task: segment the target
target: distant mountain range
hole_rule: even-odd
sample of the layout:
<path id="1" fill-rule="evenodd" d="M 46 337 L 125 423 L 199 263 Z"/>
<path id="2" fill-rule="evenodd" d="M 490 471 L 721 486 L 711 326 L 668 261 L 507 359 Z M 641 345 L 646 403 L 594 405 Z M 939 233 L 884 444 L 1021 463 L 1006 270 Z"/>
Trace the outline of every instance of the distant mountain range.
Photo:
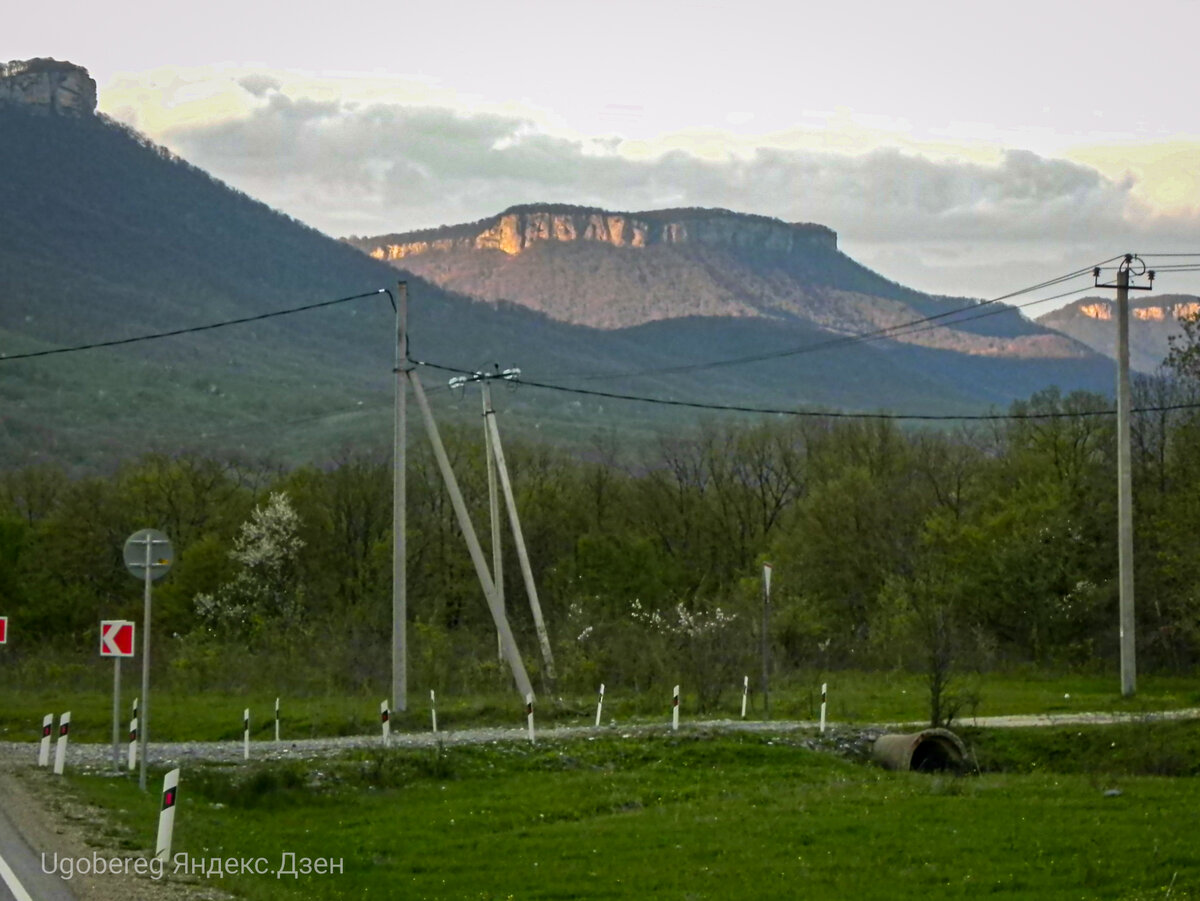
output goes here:
<path id="1" fill-rule="evenodd" d="M 618 213 L 552 205 L 518 207 L 480 223 L 380 239 L 334 240 L 262 205 L 90 109 L 84 69 L 43 60 L 0 79 L 0 344 L 2 357 L 182 330 L 176 337 L 22 360 L 0 360 L 0 467 L 50 459 L 79 467 L 105 464 L 145 450 L 231 452 L 304 460 L 390 443 L 394 316 L 384 295 L 217 330 L 187 331 L 207 324 L 395 287 L 398 277 L 409 281 L 412 356 L 453 370 L 518 365 L 528 380 L 591 392 L 574 394 L 529 386 L 504 398 L 506 429 L 582 443 L 610 427 L 633 440 L 695 421 L 702 411 L 619 399 L 621 394 L 714 405 L 962 414 L 1004 405 L 1051 384 L 1108 392 L 1113 381 L 1110 360 L 1013 312 L 972 319 L 973 300 L 927 296 L 884 279 L 841 253 L 831 230 L 711 209 Z M 446 370 L 421 368 L 440 415 L 477 425 L 477 398 L 456 399 L 445 387 Z M 853 336 L 960 309 L 950 320 L 863 342 Z"/>
<path id="2" fill-rule="evenodd" d="M 1152 374 L 1162 365 L 1170 349 L 1170 338 L 1183 334 L 1178 319 L 1200 315 L 1200 298 L 1189 295 L 1159 295 L 1130 299 L 1130 366 L 1135 370 Z M 1115 299 L 1111 297 L 1086 297 L 1039 317 L 1038 323 L 1066 334 L 1102 354 L 1115 358 L 1116 332 Z"/>

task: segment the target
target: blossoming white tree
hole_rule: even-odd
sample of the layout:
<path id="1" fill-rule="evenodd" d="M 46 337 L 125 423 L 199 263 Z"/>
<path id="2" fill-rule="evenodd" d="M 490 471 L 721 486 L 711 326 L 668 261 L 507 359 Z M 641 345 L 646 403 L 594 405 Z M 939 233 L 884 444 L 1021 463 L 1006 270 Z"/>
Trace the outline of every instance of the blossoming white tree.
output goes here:
<path id="1" fill-rule="evenodd" d="M 270 494 L 266 504 L 256 507 L 247 521 L 242 524 L 228 556 L 240 567 L 233 580 L 221 586 L 215 594 L 198 594 L 194 600 L 197 612 L 210 627 L 231 629 L 253 635 L 270 621 L 286 627 L 299 621 L 303 606 L 297 584 L 297 565 L 304 542 L 299 536 L 300 520 L 285 491 Z"/>

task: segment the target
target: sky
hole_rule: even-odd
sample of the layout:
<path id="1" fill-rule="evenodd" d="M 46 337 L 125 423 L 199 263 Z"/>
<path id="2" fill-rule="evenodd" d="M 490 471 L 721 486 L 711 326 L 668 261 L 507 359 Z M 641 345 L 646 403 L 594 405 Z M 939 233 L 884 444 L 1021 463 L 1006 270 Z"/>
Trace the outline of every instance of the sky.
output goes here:
<path id="1" fill-rule="evenodd" d="M 384 234 L 481 219 L 519 203 L 574 203 L 624 211 L 700 205 L 827 225 L 838 232 L 841 250 L 895 281 L 935 294 L 991 298 L 1124 253 L 1200 253 L 1200 81 L 1189 75 L 1200 2 L 1147 0 L 1136 7 L 1112 2 L 913 0 L 909 3 L 662 0 L 532 0 L 321 4 L 218 0 L 183 7 L 146 0 L 61 0 L 51 16 L 31 3 L 6 13 L 0 59 L 51 57 L 85 66 L 98 83 L 100 110 L 134 127 L 224 181 L 333 236 Z M 1159 293 L 1200 292 L 1198 273 L 1161 273 Z M 1071 298 L 1028 307 L 1036 316 Z"/>

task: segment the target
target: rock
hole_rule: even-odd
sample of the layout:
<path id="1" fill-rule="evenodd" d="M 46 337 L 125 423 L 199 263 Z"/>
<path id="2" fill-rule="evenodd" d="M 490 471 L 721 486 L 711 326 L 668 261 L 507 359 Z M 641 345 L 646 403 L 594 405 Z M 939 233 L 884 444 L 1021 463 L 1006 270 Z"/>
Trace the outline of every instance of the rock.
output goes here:
<path id="1" fill-rule="evenodd" d="M 0 103 L 20 104 L 47 113 L 79 117 L 94 115 L 97 104 L 97 86 L 85 68 L 68 62 L 45 58 L 0 63 Z"/>

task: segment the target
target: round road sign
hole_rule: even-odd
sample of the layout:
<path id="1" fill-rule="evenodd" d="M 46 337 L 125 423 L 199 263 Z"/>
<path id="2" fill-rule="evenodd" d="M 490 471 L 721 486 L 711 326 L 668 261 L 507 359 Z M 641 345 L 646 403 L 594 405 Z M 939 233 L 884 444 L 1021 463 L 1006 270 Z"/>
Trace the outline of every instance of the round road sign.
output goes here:
<path id="1" fill-rule="evenodd" d="M 130 536 L 124 546 L 124 561 L 130 573 L 140 580 L 145 580 L 148 563 L 151 580 L 156 580 L 165 575 L 172 565 L 174 558 L 173 548 L 170 541 L 164 533 L 153 529 L 143 529 Z"/>

